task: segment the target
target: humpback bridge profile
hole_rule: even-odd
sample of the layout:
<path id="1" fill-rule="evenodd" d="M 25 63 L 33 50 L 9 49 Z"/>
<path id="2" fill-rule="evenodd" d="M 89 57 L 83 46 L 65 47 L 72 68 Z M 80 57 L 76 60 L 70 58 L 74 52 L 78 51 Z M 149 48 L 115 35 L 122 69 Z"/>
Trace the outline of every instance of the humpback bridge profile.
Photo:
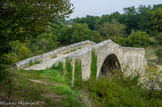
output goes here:
<path id="1" fill-rule="evenodd" d="M 97 44 L 91 41 L 87 40 L 82 42 L 77 43 L 58 49 L 41 55 L 32 57 L 16 63 L 15 66 L 16 64 L 17 69 L 34 70 L 43 70 L 52 67 L 53 65 L 57 65 L 59 62 L 63 62 L 65 64 L 67 58 L 71 58 L 72 59 L 73 73 L 74 75 L 74 68 L 76 59 L 78 59 L 81 61 L 82 75 L 82 79 L 86 80 L 90 77 L 91 73 L 92 52 L 93 51 L 96 53 L 97 57 L 97 77 L 104 75 L 116 68 L 121 70 L 122 71 L 126 69 L 127 73 L 130 74 L 134 72 L 135 70 L 144 72 L 145 70 L 145 63 L 146 65 L 145 56 L 145 51 L 143 48 L 123 47 L 120 46 L 111 40 L 107 40 L 99 43 Z M 33 65 L 29 66 L 31 62 L 32 64 Z"/>

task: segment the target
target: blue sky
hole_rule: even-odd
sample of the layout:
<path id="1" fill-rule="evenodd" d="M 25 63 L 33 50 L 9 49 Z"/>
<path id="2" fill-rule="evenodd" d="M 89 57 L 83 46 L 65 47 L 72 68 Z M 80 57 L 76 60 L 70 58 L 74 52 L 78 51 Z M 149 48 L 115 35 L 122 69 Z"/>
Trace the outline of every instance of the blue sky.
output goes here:
<path id="1" fill-rule="evenodd" d="M 101 16 L 105 14 L 109 14 L 114 12 L 117 11 L 121 13 L 123 13 L 123 8 L 126 7 L 134 6 L 137 7 L 140 5 L 151 5 L 158 4 L 162 3 L 162 0 L 71 0 L 71 3 L 73 3 L 74 7 L 75 8 L 73 13 L 71 14 L 70 18 L 83 17 L 87 16 L 85 15 Z"/>

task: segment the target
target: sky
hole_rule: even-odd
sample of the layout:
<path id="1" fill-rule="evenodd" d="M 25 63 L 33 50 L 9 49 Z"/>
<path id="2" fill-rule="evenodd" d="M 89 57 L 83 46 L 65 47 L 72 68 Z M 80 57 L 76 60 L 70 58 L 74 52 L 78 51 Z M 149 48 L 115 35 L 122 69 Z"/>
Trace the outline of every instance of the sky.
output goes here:
<path id="1" fill-rule="evenodd" d="M 74 11 L 70 16 L 70 20 L 71 18 L 82 17 L 86 17 L 86 15 L 99 16 L 101 16 L 105 14 L 110 14 L 117 11 L 121 13 L 123 13 L 123 8 L 133 6 L 138 7 L 140 5 L 147 5 L 145 6 L 152 5 L 150 6 L 157 4 L 161 4 L 162 2 L 162 0 L 71 0 L 71 4 L 72 3 L 74 7 Z"/>

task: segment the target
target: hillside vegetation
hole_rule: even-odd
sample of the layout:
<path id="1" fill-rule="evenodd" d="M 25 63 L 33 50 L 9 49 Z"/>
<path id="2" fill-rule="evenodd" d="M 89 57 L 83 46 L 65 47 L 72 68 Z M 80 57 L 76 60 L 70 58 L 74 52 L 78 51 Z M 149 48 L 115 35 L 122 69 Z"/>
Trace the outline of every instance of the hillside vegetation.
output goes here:
<path id="1" fill-rule="evenodd" d="M 81 81 L 76 78 L 75 85 L 71 86 L 69 79 L 63 75 L 61 71 L 52 68 L 47 70 L 39 71 L 27 71 L 21 70 L 17 71 L 13 71 L 12 80 L 12 85 L 7 82 L 1 82 L 0 85 L 4 87 L 0 87 L 0 101 L 4 101 L 6 102 L 0 105 L 5 105 L 8 101 L 13 102 L 20 106 L 36 106 L 41 107 L 39 106 L 46 107 L 87 107 L 102 106 L 111 107 L 122 106 L 127 107 L 132 106 L 137 107 L 141 107 L 145 106 L 150 107 L 158 107 L 162 106 L 162 96 L 161 91 L 155 90 L 154 88 L 149 90 L 141 84 L 139 86 L 139 76 L 131 77 L 125 77 L 120 73 L 116 73 L 113 75 L 102 78 L 97 79 L 97 80 L 93 77 L 87 81 Z M 34 104 L 24 104 L 28 102 Z"/>
<path id="2" fill-rule="evenodd" d="M 162 107 L 162 92 L 161 87 L 162 69 L 162 12 L 162 4 L 151 6 L 145 6 L 141 5 L 137 8 L 133 7 L 135 6 L 124 8 L 124 13 L 115 12 L 111 14 L 107 14 L 100 17 L 98 16 L 89 16 L 67 20 L 63 20 L 66 18 L 75 10 L 69 0 L 12 0 L 1 0 L 0 3 L 0 106 L 4 106 L 8 104 L 15 106 L 19 105 L 20 106 L 57 107 L 116 107 L 120 106 L 127 107 L 133 106 L 134 107 Z M 140 75 L 125 77 L 123 73 L 114 71 L 114 75 L 111 75 L 96 79 L 97 63 L 97 57 L 95 53 L 92 53 L 91 74 L 92 74 L 90 79 L 86 81 L 81 80 L 81 61 L 76 61 L 74 71 L 76 72 L 75 81 L 72 82 L 72 70 L 71 59 L 68 59 L 65 64 L 65 68 L 63 68 L 63 64 L 59 62 L 59 66 L 40 71 L 31 71 L 17 70 L 13 67 L 14 63 L 36 55 L 39 55 L 52 50 L 74 43 L 86 40 L 90 40 L 97 43 L 109 39 L 111 39 L 118 44 L 122 46 L 133 47 L 141 47 L 146 49 L 146 57 L 148 64 L 146 68 L 146 74 L 144 78 L 146 81 L 142 84 L 138 81 L 141 79 Z"/>

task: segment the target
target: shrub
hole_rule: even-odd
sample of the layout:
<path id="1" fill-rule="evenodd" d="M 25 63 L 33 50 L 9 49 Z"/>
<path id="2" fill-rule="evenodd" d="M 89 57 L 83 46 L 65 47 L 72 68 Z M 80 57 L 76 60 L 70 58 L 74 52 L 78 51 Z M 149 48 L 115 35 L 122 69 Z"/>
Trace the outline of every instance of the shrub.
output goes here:
<path id="1" fill-rule="evenodd" d="M 136 34 L 131 34 L 128 38 L 128 44 L 129 46 L 138 47 L 145 47 L 149 45 L 150 43 L 149 35 L 145 32 L 138 31 L 136 32 L 134 33 Z"/>
<path id="2" fill-rule="evenodd" d="M 12 64 L 16 62 L 17 61 L 17 57 L 15 53 L 10 53 L 6 54 L 3 54 L 0 60 L 1 63 L 6 64 Z"/>
<path id="3" fill-rule="evenodd" d="M 59 85 L 61 86 L 57 86 L 53 87 L 56 92 L 61 95 L 68 94 L 70 95 L 75 93 L 74 92 L 68 85 Z"/>
<path id="4" fill-rule="evenodd" d="M 116 75 L 107 76 L 100 78 L 97 79 L 97 80 L 93 78 L 89 79 L 84 85 L 84 86 L 90 94 L 90 96 L 93 100 L 97 106 L 108 107 L 116 107 L 120 106 L 129 107 L 133 106 L 134 107 L 155 106 L 160 106 L 162 103 L 160 91 L 155 90 L 152 94 L 150 98 L 149 95 L 150 97 L 150 90 L 149 90 L 145 88 L 141 85 L 139 83 L 139 75 L 124 77 L 123 73 L 115 72 L 113 73 Z"/>
<path id="5" fill-rule="evenodd" d="M 156 38 L 156 41 L 160 44 L 158 45 L 162 45 L 162 33 L 160 33 L 156 36 L 155 40 Z"/>
<path id="6" fill-rule="evenodd" d="M 114 36 L 113 41 L 122 46 L 127 46 L 127 42 L 128 42 L 127 38 L 121 37 L 115 37 Z"/>
<path id="7" fill-rule="evenodd" d="M 9 70 L 7 70 L 8 66 L 1 64 L 0 65 L 0 81 L 7 80 L 8 79 L 10 74 Z"/>
<path id="8" fill-rule="evenodd" d="M 21 46 L 19 50 L 19 59 L 22 60 L 31 56 L 32 53 L 31 52 L 26 46 Z"/>
<path id="9" fill-rule="evenodd" d="M 160 48 L 156 50 L 155 53 L 158 59 L 158 62 L 161 63 L 162 63 L 162 49 Z"/>

